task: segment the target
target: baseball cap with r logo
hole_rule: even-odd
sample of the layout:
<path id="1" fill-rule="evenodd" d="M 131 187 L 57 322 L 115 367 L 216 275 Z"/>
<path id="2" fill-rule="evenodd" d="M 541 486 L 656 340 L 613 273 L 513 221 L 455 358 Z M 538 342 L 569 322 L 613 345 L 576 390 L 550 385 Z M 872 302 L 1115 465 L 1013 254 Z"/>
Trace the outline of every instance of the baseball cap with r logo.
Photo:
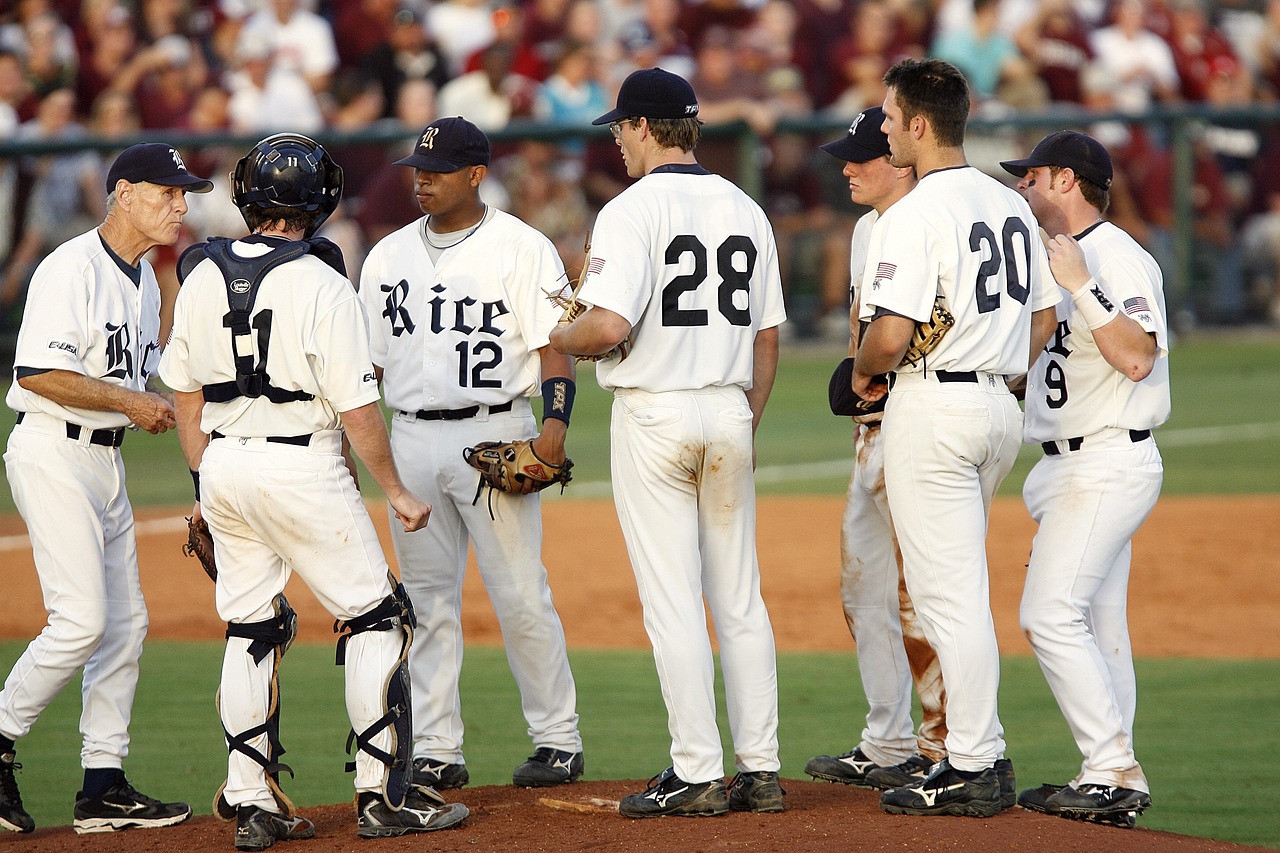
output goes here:
<path id="1" fill-rule="evenodd" d="M 177 150 L 166 143 L 138 143 L 124 150 L 115 160 L 109 170 L 106 181 L 107 193 L 113 192 L 118 181 L 123 179 L 132 183 L 146 182 L 164 186 L 179 187 L 193 193 L 206 193 L 212 191 L 213 185 L 211 181 L 190 174 Z"/>
<path id="2" fill-rule="evenodd" d="M 643 117 L 651 119 L 675 119 L 696 117 L 699 109 L 693 88 L 684 78 L 657 67 L 633 72 L 624 80 L 619 90 L 616 108 L 595 119 L 592 125 L 602 125 L 632 117 Z"/>
<path id="3" fill-rule="evenodd" d="M 1105 189 L 1110 187 L 1113 177 L 1113 167 L 1111 158 L 1105 147 L 1091 136 L 1071 130 L 1061 130 L 1047 136 L 1038 143 L 1028 157 L 1019 160 L 1001 161 L 1000 165 L 1008 172 L 1019 178 L 1023 177 L 1028 169 L 1046 166 L 1069 168 L 1078 175 Z"/>
<path id="4" fill-rule="evenodd" d="M 890 148 L 886 134 L 881 129 L 885 118 L 883 110 L 879 105 L 864 110 L 855 118 L 844 137 L 819 146 L 822 150 L 844 161 L 854 163 L 865 163 L 890 154 Z"/>
<path id="5" fill-rule="evenodd" d="M 403 165 L 430 172 L 451 173 L 470 166 L 481 165 L 488 166 L 490 162 L 490 147 L 488 138 L 477 126 L 462 117 L 458 116 L 438 119 L 424 128 L 411 155 L 395 161 L 395 165 Z"/>

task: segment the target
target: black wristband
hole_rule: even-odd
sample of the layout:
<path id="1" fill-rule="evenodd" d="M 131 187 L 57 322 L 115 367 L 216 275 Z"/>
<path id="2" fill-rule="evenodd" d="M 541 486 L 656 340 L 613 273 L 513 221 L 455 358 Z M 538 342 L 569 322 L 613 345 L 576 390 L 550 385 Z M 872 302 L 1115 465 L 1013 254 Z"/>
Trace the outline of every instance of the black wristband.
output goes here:
<path id="1" fill-rule="evenodd" d="M 190 470 L 193 483 L 196 502 L 200 502 L 201 498 L 200 493 L 200 475 L 198 470 Z"/>
<path id="2" fill-rule="evenodd" d="M 561 420 L 568 426 L 576 389 L 574 381 L 567 377 L 552 377 L 543 382 L 541 388 L 543 403 L 543 414 L 542 419 L 553 418 Z"/>

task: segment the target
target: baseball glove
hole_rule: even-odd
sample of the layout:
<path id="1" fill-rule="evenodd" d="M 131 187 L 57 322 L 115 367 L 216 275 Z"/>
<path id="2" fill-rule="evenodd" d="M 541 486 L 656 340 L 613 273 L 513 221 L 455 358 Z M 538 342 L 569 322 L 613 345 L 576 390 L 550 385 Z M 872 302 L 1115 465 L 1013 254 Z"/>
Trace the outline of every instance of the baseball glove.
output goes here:
<path id="1" fill-rule="evenodd" d="M 874 401 L 864 399 L 852 391 L 853 357 L 848 357 L 837 366 L 829 381 L 829 402 L 832 413 L 838 416 L 851 416 L 858 423 L 878 422 L 882 419 L 887 399 L 887 394 Z M 880 375 L 875 378 L 882 382 L 887 382 L 887 377 Z"/>
<path id="2" fill-rule="evenodd" d="M 202 517 L 198 522 L 189 517 L 186 520 L 188 524 L 188 541 L 181 547 L 185 556 L 195 556 L 210 579 L 216 582 L 218 572 L 215 563 L 214 545 L 208 525 Z"/>
<path id="3" fill-rule="evenodd" d="M 555 465 L 540 458 L 533 448 L 531 439 L 505 442 L 485 441 L 463 450 L 464 460 L 480 472 L 480 481 L 476 495 L 485 486 L 504 492 L 525 493 L 527 483 L 533 483 L 533 491 L 540 491 L 557 483 L 563 487 L 570 482 L 573 461 L 567 457 L 561 465 Z"/>
<path id="4" fill-rule="evenodd" d="M 914 366 L 935 348 L 955 322 L 953 315 L 936 300 L 930 319 L 917 324 L 912 336 L 911 342 L 899 366 Z"/>
<path id="5" fill-rule="evenodd" d="M 567 285 L 559 292 L 547 294 L 548 300 L 564 310 L 557 325 L 567 325 L 576 320 L 586 312 L 590 306 L 577 298 L 585 280 L 588 270 L 591 265 L 590 246 L 590 234 L 588 233 L 584 246 L 584 261 L 577 280 L 571 288 Z M 585 361 L 596 362 L 617 357 L 620 360 L 626 358 L 631 348 L 631 341 L 628 337 L 606 352 L 592 355 L 575 355 L 576 361 Z"/>

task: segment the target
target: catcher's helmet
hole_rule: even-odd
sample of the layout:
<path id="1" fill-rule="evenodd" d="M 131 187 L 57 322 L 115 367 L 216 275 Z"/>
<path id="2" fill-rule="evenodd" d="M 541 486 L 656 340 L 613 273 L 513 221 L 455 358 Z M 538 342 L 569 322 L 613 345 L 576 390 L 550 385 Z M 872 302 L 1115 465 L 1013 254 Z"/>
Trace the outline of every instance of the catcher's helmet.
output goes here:
<path id="1" fill-rule="evenodd" d="M 238 161 L 231 175 L 231 193 L 233 203 L 242 210 L 251 206 L 263 208 L 284 207 L 318 213 L 307 232 L 314 233 L 336 208 L 342 195 L 343 172 L 321 145 L 304 135 L 293 133 L 277 133 L 262 140 L 244 157 Z"/>

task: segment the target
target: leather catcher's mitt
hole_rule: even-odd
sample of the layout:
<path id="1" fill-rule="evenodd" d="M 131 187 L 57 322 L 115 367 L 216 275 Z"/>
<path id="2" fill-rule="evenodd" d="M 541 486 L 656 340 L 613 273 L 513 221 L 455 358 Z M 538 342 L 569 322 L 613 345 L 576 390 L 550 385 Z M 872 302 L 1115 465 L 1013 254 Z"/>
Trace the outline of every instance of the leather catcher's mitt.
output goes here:
<path id="1" fill-rule="evenodd" d="M 572 459 L 566 458 L 562 464 L 555 465 L 540 458 L 534 450 L 530 439 L 505 442 L 485 441 L 463 450 L 464 460 L 480 472 L 480 488 L 485 485 L 503 492 L 523 493 L 526 483 L 532 482 L 535 491 L 540 491 L 557 483 L 563 488 L 571 479 Z"/>
<path id="2" fill-rule="evenodd" d="M 588 233 L 584 246 L 584 261 L 577 280 L 571 288 L 567 285 L 558 292 L 546 294 L 548 299 L 564 311 L 557 325 L 567 325 L 576 320 L 591 307 L 577 298 L 584 283 L 588 270 L 591 265 L 590 246 L 590 234 Z M 617 357 L 620 360 L 626 358 L 631 348 L 631 341 L 628 337 L 604 353 L 589 355 L 574 355 L 576 361 L 585 361 L 596 362 Z"/>
<path id="3" fill-rule="evenodd" d="M 936 300 L 930 319 L 917 324 L 912 336 L 911 342 L 899 366 L 914 366 L 935 348 L 955 322 L 953 315 Z"/>
<path id="4" fill-rule="evenodd" d="M 188 524 L 188 541 L 181 547 L 185 556 L 195 556 L 210 579 L 216 582 L 217 572 L 215 561 L 214 543 L 208 525 L 202 517 L 198 522 L 189 517 L 186 520 Z"/>

